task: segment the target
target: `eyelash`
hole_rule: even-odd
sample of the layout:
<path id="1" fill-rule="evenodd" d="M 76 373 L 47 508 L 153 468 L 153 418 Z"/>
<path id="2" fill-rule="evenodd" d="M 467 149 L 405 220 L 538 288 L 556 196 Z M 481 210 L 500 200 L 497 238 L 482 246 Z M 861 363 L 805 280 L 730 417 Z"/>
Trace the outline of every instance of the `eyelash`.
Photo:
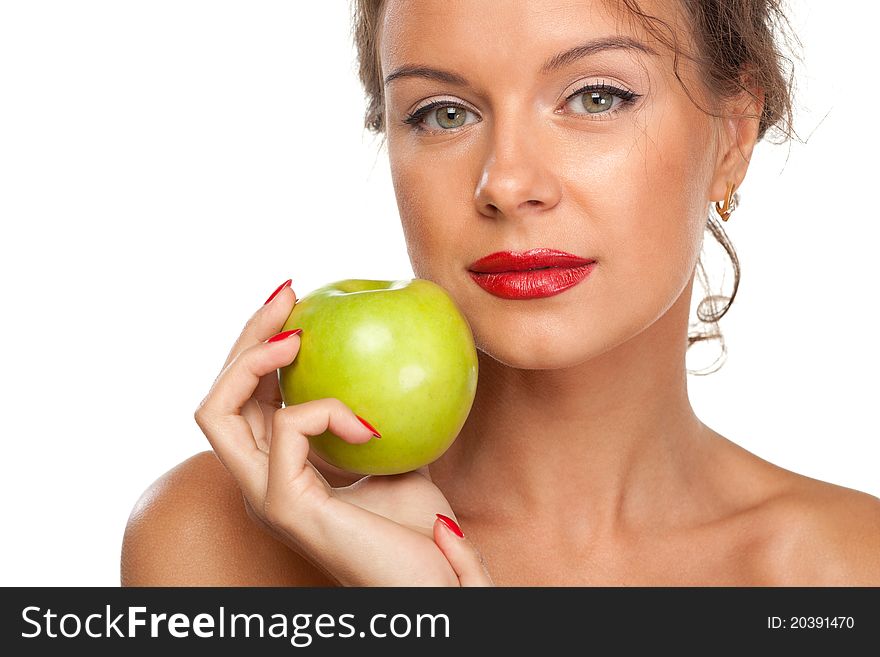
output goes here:
<path id="1" fill-rule="evenodd" d="M 621 102 L 612 110 L 595 114 L 594 116 L 601 117 L 612 115 L 624 110 L 633 104 L 643 94 L 637 94 L 629 90 L 620 88 L 603 81 L 599 84 L 592 84 L 584 86 L 566 97 L 565 105 L 574 98 L 585 93 L 600 92 L 606 92 L 619 98 Z M 402 123 L 412 126 L 416 131 L 433 133 L 442 132 L 454 132 L 458 129 L 431 130 L 421 126 L 422 120 L 431 110 L 448 107 L 456 107 L 474 113 L 470 108 L 456 102 L 439 100 L 432 102 L 418 109 L 412 113 L 407 113 L 407 117 Z M 604 120 L 602 119 L 588 119 L 592 120 Z"/>

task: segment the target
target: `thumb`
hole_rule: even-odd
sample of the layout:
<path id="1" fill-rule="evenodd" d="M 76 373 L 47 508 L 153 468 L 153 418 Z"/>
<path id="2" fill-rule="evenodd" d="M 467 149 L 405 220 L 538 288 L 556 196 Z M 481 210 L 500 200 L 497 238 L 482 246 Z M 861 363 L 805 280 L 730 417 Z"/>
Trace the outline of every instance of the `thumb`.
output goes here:
<path id="1" fill-rule="evenodd" d="M 455 571 L 462 587 L 488 587 L 494 585 L 484 564 L 481 556 L 471 542 L 464 538 L 463 534 L 455 521 L 444 515 L 438 513 L 434 525 L 434 540 Z"/>

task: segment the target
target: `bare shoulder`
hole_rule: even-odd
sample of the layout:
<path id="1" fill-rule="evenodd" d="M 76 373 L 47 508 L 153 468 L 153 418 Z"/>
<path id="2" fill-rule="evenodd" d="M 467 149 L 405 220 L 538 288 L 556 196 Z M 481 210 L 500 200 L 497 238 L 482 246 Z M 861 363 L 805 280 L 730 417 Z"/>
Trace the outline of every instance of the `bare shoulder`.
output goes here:
<path id="1" fill-rule="evenodd" d="M 776 584 L 787 586 L 880 586 L 880 499 L 864 492 L 785 471 L 789 482 L 781 494 L 768 501 L 764 510 L 765 518 L 775 526 L 768 562 L 772 567 Z"/>
<path id="2" fill-rule="evenodd" d="M 706 461 L 703 468 L 710 473 L 724 472 L 723 479 L 711 474 L 712 481 L 721 483 L 722 497 L 728 501 L 724 524 L 726 531 L 719 534 L 725 542 L 741 541 L 737 551 L 744 574 L 743 583 L 776 586 L 880 586 L 880 499 L 868 493 L 809 477 L 771 463 L 709 428 L 714 436 L 712 458 Z"/>
<path id="3" fill-rule="evenodd" d="M 123 586 L 333 586 L 332 582 L 309 562 L 263 530 L 248 514 L 238 486 L 212 451 L 194 455 L 158 478 L 137 501 L 128 521 L 123 540 L 121 560 L 121 582 Z"/>

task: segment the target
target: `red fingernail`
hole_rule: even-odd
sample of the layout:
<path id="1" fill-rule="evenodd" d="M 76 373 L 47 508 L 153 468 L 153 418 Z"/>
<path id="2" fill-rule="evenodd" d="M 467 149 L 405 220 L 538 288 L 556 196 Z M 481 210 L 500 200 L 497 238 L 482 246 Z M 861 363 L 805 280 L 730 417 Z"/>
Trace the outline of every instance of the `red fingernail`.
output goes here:
<path id="1" fill-rule="evenodd" d="M 451 530 L 459 537 L 462 538 L 464 537 L 463 533 L 459 526 L 450 518 L 442 514 L 438 513 L 435 515 Z"/>
<path id="2" fill-rule="evenodd" d="M 269 297 L 264 303 L 263 305 L 265 305 L 272 301 L 283 288 L 290 285 L 292 283 L 292 279 L 288 279 L 288 280 L 281 284 Z"/>
<path id="3" fill-rule="evenodd" d="M 371 431 L 376 438 L 381 438 L 381 436 L 378 432 L 373 426 L 360 416 L 356 415 L 357 419 L 367 428 Z"/>
<path id="4" fill-rule="evenodd" d="M 267 343 L 279 341 L 291 336 L 295 334 L 302 334 L 302 328 L 298 328 L 296 329 L 290 330 L 279 333 L 269 338 L 265 342 Z"/>

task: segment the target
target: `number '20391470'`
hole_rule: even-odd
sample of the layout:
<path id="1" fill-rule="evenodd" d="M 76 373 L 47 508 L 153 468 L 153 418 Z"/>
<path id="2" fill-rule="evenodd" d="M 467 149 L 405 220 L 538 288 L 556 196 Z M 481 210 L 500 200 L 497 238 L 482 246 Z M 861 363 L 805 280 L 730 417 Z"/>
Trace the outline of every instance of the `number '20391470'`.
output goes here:
<path id="1" fill-rule="evenodd" d="M 852 629 L 854 626 L 854 618 L 850 616 L 792 616 L 786 619 L 778 616 L 767 616 L 767 625 L 768 629 Z"/>

